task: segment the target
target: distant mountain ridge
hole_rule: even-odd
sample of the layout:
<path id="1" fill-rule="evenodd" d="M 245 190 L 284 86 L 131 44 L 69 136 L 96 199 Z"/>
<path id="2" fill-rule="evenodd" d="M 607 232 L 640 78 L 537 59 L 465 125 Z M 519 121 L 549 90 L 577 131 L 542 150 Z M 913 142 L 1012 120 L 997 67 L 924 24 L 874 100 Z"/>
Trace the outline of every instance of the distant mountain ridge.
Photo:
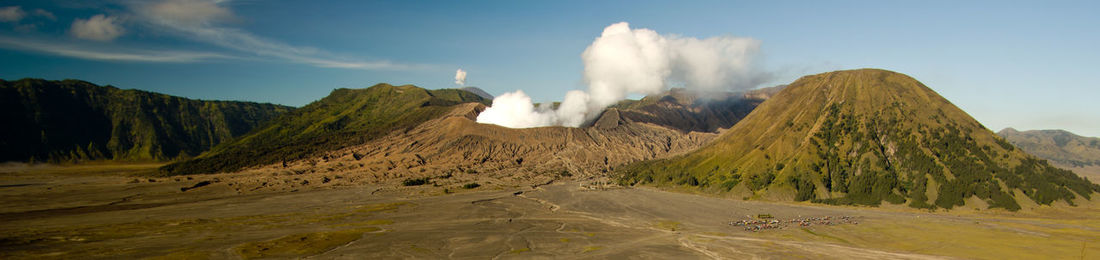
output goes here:
<path id="1" fill-rule="evenodd" d="M 1018 131 L 1012 128 L 1005 128 L 997 133 L 1011 143 L 1028 153 L 1048 160 L 1056 166 L 1068 169 L 1088 178 L 1094 182 L 1100 181 L 1100 138 L 1080 136 L 1064 130 L 1040 130 Z"/>
<path id="2" fill-rule="evenodd" d="M 263 172 L 293 171 L 348 176 L 376 181 L 444 175 L 456 172 L 489 172 L 509 178 L 557 178 L 561 172 L 568 172 L 570 176 L 587 176 L 605 175 L 616 166 L 629 162 L 662 157 L 695 149 L 715 136 L 718 130 L 730 127 L 766 98 L 767 93 L 715 94 L 710 101 L 694 100 L 676 91 L 648 97 L 643 101 L 625 101 L 604 111 L 599 117 L 581 128 L 553 127 L 514 129 L 476 122 L 476 116 L 491 102 L 471 92 L 451 89 L 428 90 L 409 85 L 397 86 L 380 84 L 364 89 L 341 89 L 322 99 L 286 115 L 265 128 L 258 129 L 236 141 L 218 147 L 195 159 L 166 166 L 162 170 L 168 174 L 185 174 L 248 171 L 253 168 Z M 667 118 L 652 115 L 675 115 Z"/>
<path id="3" fill-rule="evenodd" d="M 882 201 L 927 209 L 969 206 L 1018 210 L 1023 206 L 1063 201 L 1071 205 L 1078 196 L 1087 199 L 1100 190 L 1099 186 L 1024 153 L 994 134 L 944 98 L 911 77 L 899 73 L 874 69 L 860 69 L 803 76 L 763 103 L 750 114 L 708 145 L 687 154 L 666 159 L 640 162 L 619 168 L 622 184 L 688 187 L 710 192 L 739 194 L 747 198 L 805 201 L 834 204 L 879 205 Z"/>
<path id="4" fill-rule="evenodd" d="M 241 138 L 219 146 L 197 158 L 164 166 L 161 170 L 169 175 L 226 172 L 236 171 L 248 167 L 287 162 L 318 156 L 325 152 L 365 143 L 396 131 L 407 131 L 428 120 L 444 115 L 455 105 L 468 102 L 488 104 L 489 100 L 469 91 L 454 89 L 428 90 L 410 85 L 396 86 L 382 83 L 363 89 L 349 89 L 343 88 L 334 90 L 326 97 L 290 112 L 266 125 L 251 132 Z"/>
<path id="5" fill-rule="evenodd" d="M 98 86 L 88 82 L 76 80 L 50 81 L 39 79 L 22 79 L 15 81 L 0 80 L 0 120 L 6 124 L 0 130 L 0 161 L 69 162 L 92 160 L 110 160 L 161 161 L 192 157 L 217 145 L 245 133 L 293 108 L 285 106 L 250 102 L 197 100 L 138 90 L 124 90 L 109 86 Z"/>
<path id="6" fill-rule="evenodd" d="M 635 122 L 640 122 L 656 124 L 687 132 L 714 132 L 722 128 L 729 128 L 746 116 L 762 102 L 780 90 L 785 86 L 778 86 L 741 92 L 726 92 L 694 93 L 682 88 L 674 88 L 662 94 L 646 96 L 640 100 L 624 100 L 608 108 L 608 112 L 612 111 L 620 117 Z M 601 122 L 598 120 L 593 123 Z"/>
<path id="7" fill-rule="evenodd" d="M 1039 130 L 1021 131 L 1011 128 L 1005 128 L 997 133 L 1018 147 L 1029 153 L 1053 162 L 1076 167 L 1100 165 L 1100 138 L 1080 136 L 1064 130 Z"/>

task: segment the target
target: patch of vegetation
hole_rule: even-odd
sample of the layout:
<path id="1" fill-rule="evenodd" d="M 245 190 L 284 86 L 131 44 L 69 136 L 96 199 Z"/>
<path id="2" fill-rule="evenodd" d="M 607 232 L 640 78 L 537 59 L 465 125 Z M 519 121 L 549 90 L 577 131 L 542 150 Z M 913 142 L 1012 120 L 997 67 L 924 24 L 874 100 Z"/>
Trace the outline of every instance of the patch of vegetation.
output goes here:
<path id="1" fill-rule="evenodd" d="M 801 228 L 803 231 L 812 235 L 820 237 L 834 240 L 847 244 L 852 244 L 846 240 L 833 236 L 825 234 L 818 233 L 806 228 Z"/>
<path id="2" fill-rule="evenodd" d="M 425 178 L 406 179 L 402 182 L 403 186 L 418 186 L 423 185 L 429 183 L 430 179 L 429 177 L 423 177 Z"/>
<path id="3" fill-rule="evenodd" d="M 809 178 L 805 177 L 794 177 L 790 179 L 790 185 L 796 188 L 796 194 L 795 201 L 805 201 L 815 199 L 815 195 L 816 187 Z"/>
<path id="4" fill-rule="evenodd" d="M 214 259 L 212 252 L 200 251 L 193 248 L 187 248 L 180 251 L 172 252 L 168 254 L 161 256 L 157 256 L 146 259 L 153 260 L 167 260 L 190 259 Z"/>
<path id="5" fill-rule="evenodd" d="M 681 224 L 680 222 L 672 221 L 668 220 L 658 221 L 657 226 L 658 228 L 667 230 L 672 231 L 677 231 L 677 230 Z"/>
<path id="6" fill-rule="evenodd" d="M 473 182 L 475 183 L 468 183 L 464 185 L 463 186 L 464 189 L 473 189 L 477 188 L 481 186 L 479 183 Z"/>
<path id="7" fill-rule="evenodd" d="M 761 190 L 768 186 L 775 179 L 775 175 L 770 172 L 764 172 L 766 173 L 751 176 L 748 182 L 748 187 L 752 190 L 756 191 Z"/>
<path id="8" fill-rule="evenodd" d="M 363 233 L 373 231 L 364 229 L 348 230 L 297 234 L 286 236 L 271 240 L 245 243 L 236 247 L 235 250 L 243 259 L 272 258 L 289 258 L 309 256 L 319 254 L 361 238 Z"/>
<path id="9" fill-rule="evenodd" d="M 393 220 L 383 219 L 379 219 L 375 220 L 371 220 L 364 223 L 364 224 L 369 225 L 389 225 L 394 223 L 394 221 Z"/>
<path id="10" fill-rule="evenodd" d="M 398 209 L 401 207 L 410 204 L 406 202 L 397 202 L 395 203 L 385 203 L 371 204 L 359 206 L 355 207 L 357 208 L 356 212 L 368 213 L 369 212 L 376 212 L 393 211 Z"/>
<path id="11" fill-rule="evenodd" d="M 1015 149 L 1015 146 L 1013 145 L 1004 138 L 998 137 L 999 138 L 994 138 L 994 141 L 1005 150 L 1011 151 Z"/>
<path id="12" fill-rule="evenodd" d="M 719 188 L 720 187 L 725 191 L 729 191 L 733 189 L 734 187 L 740 183 L 740 176 L 735 177 L 737 178 L 733 178 L 726 180 L 719 184 Z"/>
<path id="13" fill-rule="evenodd" d="M 426 248 L 415 245 L 410 245 L 409 249 L 415 252 L 420 253 L 430 253 L 433 251 L 430 249 Z"/>

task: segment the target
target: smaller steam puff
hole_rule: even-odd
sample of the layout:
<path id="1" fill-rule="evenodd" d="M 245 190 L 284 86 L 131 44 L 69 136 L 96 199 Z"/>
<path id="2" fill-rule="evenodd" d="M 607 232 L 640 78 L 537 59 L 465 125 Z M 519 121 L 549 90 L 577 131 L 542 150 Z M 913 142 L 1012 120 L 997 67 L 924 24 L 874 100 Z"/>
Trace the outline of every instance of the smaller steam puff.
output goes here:
<path id="1" fill-rule="evenodd" d="M 460 85 L 458 86 L 463 86 L 465 85 L 466 75 L 467 75 L 466 71 L 462 70 L 463 69 L 459 69 L 456 71 L 455 78 L 455 84 Z"/>

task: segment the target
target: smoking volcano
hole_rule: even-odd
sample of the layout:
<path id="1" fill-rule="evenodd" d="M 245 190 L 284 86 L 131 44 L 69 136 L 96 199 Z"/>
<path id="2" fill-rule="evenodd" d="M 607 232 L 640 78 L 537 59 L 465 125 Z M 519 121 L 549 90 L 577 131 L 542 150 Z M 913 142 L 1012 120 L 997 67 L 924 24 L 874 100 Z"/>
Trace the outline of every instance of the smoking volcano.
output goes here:
<path id="1" fill-rule="evenodd" d="M 608 106 L 625 99 L 630 94 L 655 95 L 666 91 L 672 86 L 682 86 L 691 92 L 704 92 L 746 90 L 756 87 L 770 78 L 770 74 L 757 68 L 755 59 L 759 51 L 760 41 L 750 38 L 723 36 L 700 39 L 675 35 L 661 35 L 650 29 L 631 29 L 628 23 L 620 22 L 606 27 L 601 34 L 581 55 L 584 65 L 584 80 L 588 86 L 587 90 L 573 90 L 566 93 L 562 102 L 556 108 L 549 105 L 535 105 L 529 96 L 520 90 L 503 94 L 493 100 L 493 105 L 478 115 L 476 122 L 494 124 L 514 128 L 525 128 L 547 126 L 560 126 L 577 127 L 595 118 Z"/>

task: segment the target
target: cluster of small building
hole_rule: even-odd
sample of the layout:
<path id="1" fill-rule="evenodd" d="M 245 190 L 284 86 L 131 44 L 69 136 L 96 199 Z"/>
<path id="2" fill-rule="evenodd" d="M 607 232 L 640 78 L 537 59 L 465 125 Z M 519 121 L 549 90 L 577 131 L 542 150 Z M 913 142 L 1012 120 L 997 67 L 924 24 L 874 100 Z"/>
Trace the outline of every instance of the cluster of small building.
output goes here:
<path id="1" fill-rule="evenodd" d="M 742 227 L 747 231 L 751 231 L 755 232 L 770 229 L 782 229 L 789 226 L 808 227 L 816 225 L 822 225 L 827 226 L 845 224 L 859 224 L 857 217 L 847 216 L 831 217 L 833 216 L 797 218 L 784 220 L 776 219 L 771 219 L 769 214 L 766 218 L 761 218 L 733 221 L 728 224 L 736 227 Z"/>

